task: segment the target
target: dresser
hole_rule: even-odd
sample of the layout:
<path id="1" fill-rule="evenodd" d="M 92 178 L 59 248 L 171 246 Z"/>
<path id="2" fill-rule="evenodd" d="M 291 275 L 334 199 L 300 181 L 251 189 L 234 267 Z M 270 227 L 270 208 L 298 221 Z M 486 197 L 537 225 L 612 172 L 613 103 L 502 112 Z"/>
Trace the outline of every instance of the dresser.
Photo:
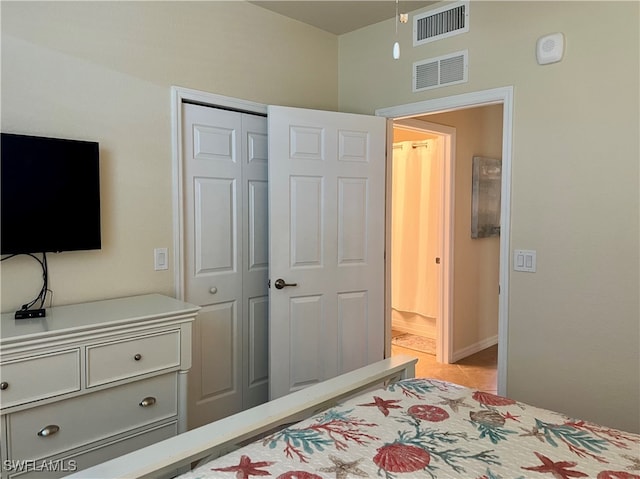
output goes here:
<path id="1" fill-rule="evenodd" d="M 45 318 L 15 320 L 12 313 L 2 315 L 0 335 L 0 446 L 2 478 L 60 477 L 186 431 L 187 373 L 191 365 L 191 330 L 199 307 L 159 294 L 150 294 L 49 308 Z"/>

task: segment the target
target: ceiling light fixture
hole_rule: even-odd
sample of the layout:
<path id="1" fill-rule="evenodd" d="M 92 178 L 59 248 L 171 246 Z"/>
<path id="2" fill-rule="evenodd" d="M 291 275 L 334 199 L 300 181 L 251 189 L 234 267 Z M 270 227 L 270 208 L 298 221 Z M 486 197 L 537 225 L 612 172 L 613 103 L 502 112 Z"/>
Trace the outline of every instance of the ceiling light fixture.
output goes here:
<path id="1" fill-rule="evenodd" d="M 397 42 L 398 33 L 398 29 L 399 15 L 398 8 L 399 0 L 396 0 L 395 5 L 395 32 L 396 40 L 393 46 L 393 59 L 398 60 L 400 56 L 400 48 L 398 40 Z"/>
<path id="2" fill-rule="evenodd" d="M 396 60 L 400 58 L 400 47 L 399 43 L 397 39 L 398 35 L 398 24 L 399 22 L 404 24 L 408 22 L 408 14 L 404 13 L 399 13 L 399 0 L 396 0 L 395 11 L 395 30 L 396 40 L 393 46 L 393 59 Z"/>

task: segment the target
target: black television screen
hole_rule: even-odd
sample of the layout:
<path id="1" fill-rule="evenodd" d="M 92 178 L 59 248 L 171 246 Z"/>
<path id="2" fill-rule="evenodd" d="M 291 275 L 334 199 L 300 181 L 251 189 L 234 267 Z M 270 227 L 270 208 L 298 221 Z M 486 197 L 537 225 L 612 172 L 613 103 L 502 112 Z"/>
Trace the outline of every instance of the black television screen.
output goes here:
<path id="1" fill-rule="evenodd" d="M 100 191 L 99 182 L 99 148 L 97 142 L 83 141 L 2 133 L 0 137 L 1 221 L 0 254 L 10 254 L 101 249 Z"/>

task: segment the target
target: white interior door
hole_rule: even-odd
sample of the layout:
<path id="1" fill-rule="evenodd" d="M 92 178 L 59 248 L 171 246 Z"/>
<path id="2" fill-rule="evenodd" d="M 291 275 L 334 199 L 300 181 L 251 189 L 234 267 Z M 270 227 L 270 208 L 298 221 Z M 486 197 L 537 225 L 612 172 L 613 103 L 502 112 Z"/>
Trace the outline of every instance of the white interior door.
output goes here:
<path id="1" fill-rule="evenodd" d="M 384 358 L 384 287 L 385 165 L 386 120 L 379 117 L 281 107 L 269 107 L 268 116 L 269 133 L 270 311 L 270 342 L 269 351 L 270 399 Z M 276 280 L 291 285 L 278 288 Z"/>

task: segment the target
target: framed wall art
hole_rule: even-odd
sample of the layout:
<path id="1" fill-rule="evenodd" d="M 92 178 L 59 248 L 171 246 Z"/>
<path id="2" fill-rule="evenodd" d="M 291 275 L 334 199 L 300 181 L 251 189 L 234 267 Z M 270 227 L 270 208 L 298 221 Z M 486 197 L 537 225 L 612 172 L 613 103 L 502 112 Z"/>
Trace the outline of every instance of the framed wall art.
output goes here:
<path id="1" fill-rule="evenodd" d="M 471 238 L 480 238 L 496 236 L 500 235 L 501 189 L 501 160 L 477 156 L 473 157 L 472 172 L 472 210 L 471 233 Z"/>

